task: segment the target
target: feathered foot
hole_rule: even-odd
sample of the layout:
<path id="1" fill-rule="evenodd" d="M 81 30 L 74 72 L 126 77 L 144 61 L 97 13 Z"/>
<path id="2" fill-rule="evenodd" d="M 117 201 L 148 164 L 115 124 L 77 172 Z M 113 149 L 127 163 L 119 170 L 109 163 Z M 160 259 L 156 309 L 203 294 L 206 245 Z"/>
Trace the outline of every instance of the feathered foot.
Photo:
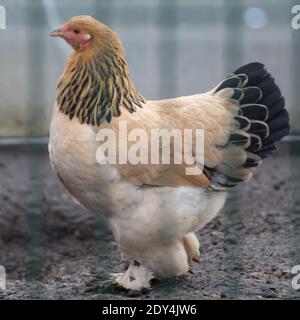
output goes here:
<path id="1" fill-rule="evenodd" d="M 200 244 L 195 234 L 196 233 L 189 233 L 183 237 L 183 243 L 188 256 L 189 263 L 191 264 L 192 260 L 193 261 L 199 262 L 200 258 Z"/>
<path id="2" fill-rule="evenodd" d="M 131 262 L 126 272 L 124 273 L 117 273 L 111 274 L 112 282 L 113 283 L 124 289 L 129 290 L 136 291 L 140 291 L 144 289 L 150 289 L 151 287 L 151 281 L 154 277 L 153 273 L 150 271 L 145 267 L 135 262 Z"/>

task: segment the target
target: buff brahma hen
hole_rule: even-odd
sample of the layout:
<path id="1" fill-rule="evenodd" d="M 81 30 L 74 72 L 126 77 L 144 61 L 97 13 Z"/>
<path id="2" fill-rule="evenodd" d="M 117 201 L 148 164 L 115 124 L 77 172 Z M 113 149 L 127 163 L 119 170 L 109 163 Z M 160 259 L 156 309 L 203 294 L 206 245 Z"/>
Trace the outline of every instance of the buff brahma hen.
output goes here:
<path id="1" fill-rule="evenodd" d="M 158 101 L 145 100 L 138 92 L 130 78 L 123 48 L 118 35 L 102 23 L 89 16 L 78 16 L 72 18 L 50 35 L 63 38 L 73 49 L 57 87 L 57 98 L 51 122 L 49 150 L 51 163 L 55 172 L 65 189 L 86 209 L 96 214 L 101 214 L 111 229 L 120 250 L 131 259 L 128 269 L 125 273 L 114 274 L 112 281 L 127 289 L 138 290 L 149 288 L 151 279 L 158 279 L 181 276 L 188 272 L 192 261 L 199 258 L 199 244 L 195 232 L 212 220 L 223 207 L 228 190 L 250 179 L 257 166 L 276 149 L 275 143 L 289 133 L 289 115 L 284 107 L 285 102 L 277 85 L 261 63 L 255 62 L 239 68 L 214 89 L 206 93 Z M 192 154 L 194 166 L 201 168 L 198 174 L 185 174 L 192 163 L 160 163 L 98 162 L 96 155 L 101 143 L 97 137 L 100 129 L 109 129 L 118 135 L 121 122 L 125 122 L 129 131 L 138 128 L 149 134 L 152 129 L 202 129 L 204 133 L 204 154 L 199 158 L 194 150 L 196 139 L 192 140 Z M 129 139 L 125 152 L 135 143 Z M 171 152 L 171 157 L 176 155 L 173 141 Z"/>

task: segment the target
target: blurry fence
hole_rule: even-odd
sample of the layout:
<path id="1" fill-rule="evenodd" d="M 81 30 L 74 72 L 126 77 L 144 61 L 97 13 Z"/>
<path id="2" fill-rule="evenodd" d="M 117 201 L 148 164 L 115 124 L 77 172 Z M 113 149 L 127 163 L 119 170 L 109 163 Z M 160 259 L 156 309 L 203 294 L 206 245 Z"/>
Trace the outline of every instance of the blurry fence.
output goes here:
<path id="1" fill-rule="evenodd" d="M 130 70 L 138 88 L 145 97 L 155 99 L 192 94 L 208 90 L 216 85 L 227 74 L 242 64 L 257 60 L 265 63 L 274 75 L 286 98 L 288 108 L 291 113 L 293 133 L 300 132 L 300 110 L 298 106 L 300 82 L 299 76 L 300 72 L 300 32 L 291 28 L 291 8 L 295 1 L 221 0 L 214 1 L 178 0 L 89 0 L 83 1 L 59 0 L 1 0 L 0 4 L 6 8 L 7 30 L 0 30 L 1 43 L 0 126 L 0 136 L 44 136 L 48 134 L 48 128 L 55 96 L 55 86 L 70 50 L 61 40 L 51 39 L 48 35 L 52 28 L 74 15 L 85 14 L 92 15 L 110 26 L 119 33 L 126 49 Z"/>

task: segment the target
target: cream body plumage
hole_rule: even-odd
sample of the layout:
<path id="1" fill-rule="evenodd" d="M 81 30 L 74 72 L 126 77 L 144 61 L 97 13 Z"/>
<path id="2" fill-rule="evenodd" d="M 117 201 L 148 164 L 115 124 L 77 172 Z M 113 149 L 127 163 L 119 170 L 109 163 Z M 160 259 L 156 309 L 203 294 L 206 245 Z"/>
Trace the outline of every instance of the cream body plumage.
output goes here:
<path id="1" fill-rule="evenodd" d="M 130 77 L 124 51 L 119 37 L 105 25 L 90 17 L 80 16 L 71 19 L 52 34 L 66 40 L 74 49 L 68 60 L 57 87 L 57 98 L 51 122 L 49 148 L 51 164 L 61 183 L 72 196 L 89 211 L 103 216 L 112 230 L 119 249 L 133 259 L 126 273 L 114 275 L 114 282 L 127 289 L 139 290 L 150 287 L 150 280 L 155 277 L 162 278 L 181 276 L 189 270 L 192 261 L 200 258 L 199 243 L 194 232 L 212 220 L 223 207 L 228 190 L 251 178 L 257 166 L 276 149 L 275 143 L 289 133 L 289 117 L 285 107 L 285 102 L 277 85 L 261 63 L 251 63 L 238 69 L 211 91 L 202 94 L 156 101 L 144 99 L 138 92 Z M 96 156 L 101 144 L 98 138 L 100 130 L 108 130 L 121 137 L 121 123 L 126 123 L 127 130 L 141 129 L 147 137 L 151 137 L 152 130 L 195 130 L 200 129 L 204 132 L 203 143 L 203 157 L 199 158 L 196 152 L 197 139 L 192 136 L 190 156 L 194 162 L 193 166 L 202 169 L 195 175 L 185 174 L 192 165 L 186 161 L 165 163 L 141 163 L 119 162 L 101 165 Z M 183 150 L 176 151 L 172 142 L 170 160 L 179 154 L 183 155 Z M 126 152 L 136 143 L 128 138 Z M 117 160 L 122 153 L 117 140 L 116 155 Z M 145 144 L 151 150 L 150 139 Z"/>

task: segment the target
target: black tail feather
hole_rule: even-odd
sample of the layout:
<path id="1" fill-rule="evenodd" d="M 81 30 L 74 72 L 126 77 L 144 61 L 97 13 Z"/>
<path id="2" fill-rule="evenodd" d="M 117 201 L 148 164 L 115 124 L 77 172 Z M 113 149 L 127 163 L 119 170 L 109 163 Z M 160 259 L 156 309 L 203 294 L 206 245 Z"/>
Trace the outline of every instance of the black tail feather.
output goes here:
<path id="1" fill-rule="evenodd" d="M 242 115 L 251 120 L 251 125 L 248 132 L 258 135 L 262 140 L 262 144 L 260 149 L 254 152 L 250 145 L 249 150 L 259 155 L 259 150 L 262 150 L 261 154 L 265 156 L 275 150 L 275 143 L 280 140 L 285 136 L 289 134 L 290 129 L 289 122 L 289 115 L 285 108 L 285 101 L 281 94 L 280 90 L 276 84 L 274 78 L 268 73 L 263 64 L 254 62 L 240 68 L 233 73 L 235 75 L 244 74 L 248 77 L 248 81 L 242 89 L 244 93 L 243 99 L 240 100 Z M 259 91 L 261 92 L 261 96 L 259 100 L 256 99 Z M 242 106 L 246 103 L 249 106 Z M 270 145 L 267 149 L 263 148 Z M 252 89 L 256 87 L 256 91 Z"/>
<path id="2" fill-rule="evenodd" d="M 228 88 L 234 89 L 230 99 L 238 101 L 240 108 L 239 116 L 235 117 L 237 121 L 239 129 L 245 131 L 242 135 L 236 132 L 232 133 L 229 140 L 228 145 L 234 145 L 245 148 L 247 155 L 247 159 L 241 167 L 234 168 L 230 171 L 224 169 L 224 164 L 218 167 L 214 170 L 221 178 L 214 178 L 214 185 L 225 187 L 233 187 L 239 182 L 246 179 L 237 179 L 235 172 L 240 172 L 241 168 L 254 168 L 260 164 L 262 160 L 277 150 L 276 143 L 289 133 L 290 129 L 289 120 L 289 115 L 285 108 L 285 101 L 281 94 L 280 90 L 276 84 L 274 78 L 268 73 L 263 64 L 255 62 L 246 65 L 238 69 L 228 78 L 222 82 L 215 92 Z M 239 84 L 236 88 L 234 84 Z M 247 134 L 249 138 L 247 141 Z"/>

